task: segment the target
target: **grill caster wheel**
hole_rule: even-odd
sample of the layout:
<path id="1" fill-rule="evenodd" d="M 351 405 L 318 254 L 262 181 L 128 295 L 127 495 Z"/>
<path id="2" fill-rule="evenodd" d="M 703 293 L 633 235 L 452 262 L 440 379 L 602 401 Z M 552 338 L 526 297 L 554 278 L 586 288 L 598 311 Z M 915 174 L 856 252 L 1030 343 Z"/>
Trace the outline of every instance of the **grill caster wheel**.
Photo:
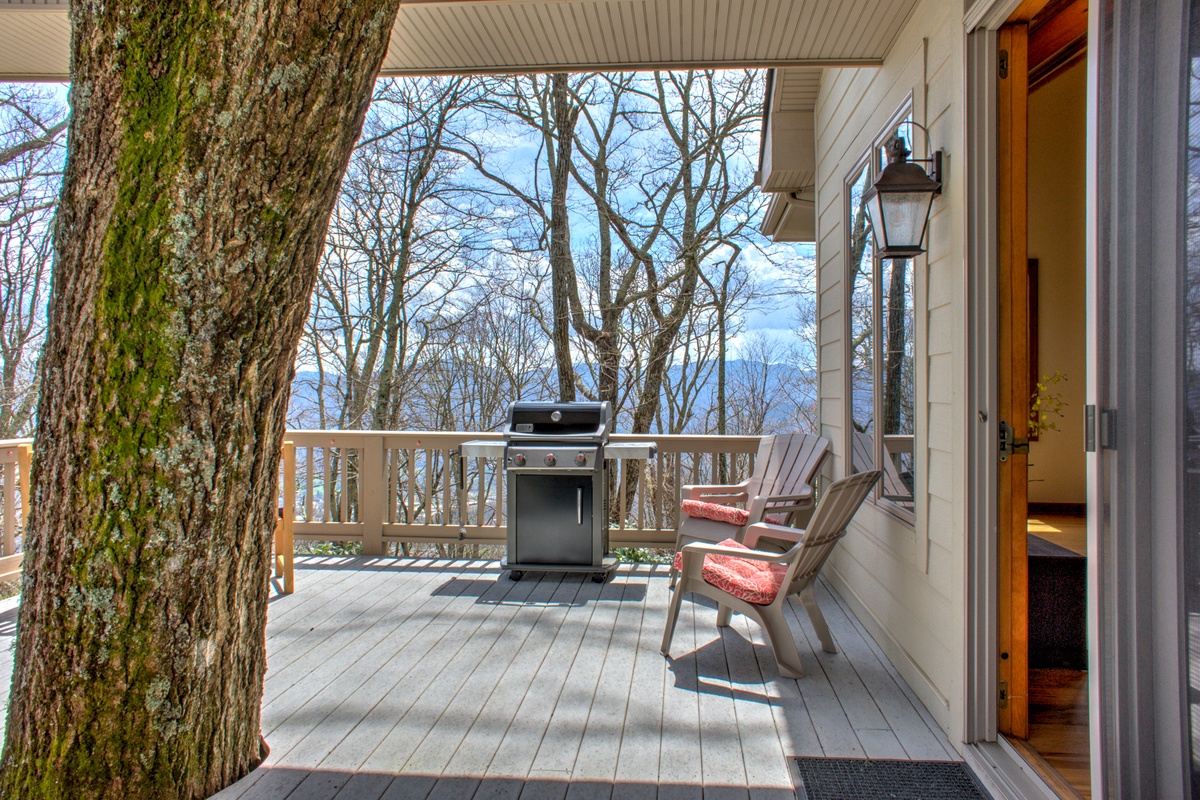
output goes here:
<path id="1" fill-rule="evenodd" d="M 605 583 L 611 575 L 607 573 L 598 573 L 591 576 L 591 580 L 595 583 Z"/>
<path id="2" fill-rule="evenodd" d="M 510 580 L 515 581 L 520 581 L 524 576 L 524 572 L 517 570 L 509 571 L 509 576 Z"/>

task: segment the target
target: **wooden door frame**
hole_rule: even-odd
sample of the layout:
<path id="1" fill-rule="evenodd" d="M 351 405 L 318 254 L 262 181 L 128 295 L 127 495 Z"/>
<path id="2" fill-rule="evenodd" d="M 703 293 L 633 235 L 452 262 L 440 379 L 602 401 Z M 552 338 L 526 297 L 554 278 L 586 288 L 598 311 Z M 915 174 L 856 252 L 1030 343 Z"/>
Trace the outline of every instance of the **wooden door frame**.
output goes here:
<path id="1" fill-rule="evenodd" d="M 1028 25 L 1016 23 L 999 29 L 1000 59 L 998 97 L 998 324 L 998 416 L 1010 425 L 1015 439 L 1028 441 L 1029 373 L 1027 240 L 1028 77 L 1027 56 Z M 1027 546 L 1028 454 L 1017 452 L 999 467 L 997 516 L 998 534 L 998 678 L 1008 697 L 998 699 L 998 731 L 1023 740 L 1028 736 L 1028 573 Z"/>

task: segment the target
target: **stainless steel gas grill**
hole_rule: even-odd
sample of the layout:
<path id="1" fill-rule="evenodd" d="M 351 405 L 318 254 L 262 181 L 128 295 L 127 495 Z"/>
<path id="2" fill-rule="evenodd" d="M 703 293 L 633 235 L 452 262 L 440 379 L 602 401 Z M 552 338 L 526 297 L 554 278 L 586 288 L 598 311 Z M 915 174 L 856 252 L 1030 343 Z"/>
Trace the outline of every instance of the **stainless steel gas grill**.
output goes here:
<path id="1" fill-rule="evenodd" d="M 619 563 L 608 551 L 607 475 L 605 463 L 614 457 L 647 458 L 654 454 L 653 443 L 608 444 L 613 419 L 609 402 L 554 403 L 517 401 L 510 404 L 502 449 L 496 442 L 465 442 L 460 449 L 464 457 L 502 457 L 507 477 L 507 560 L 500 565 L 517 581 L 527 571 L 590 572 L 597 583 L 607 579 Z"/>

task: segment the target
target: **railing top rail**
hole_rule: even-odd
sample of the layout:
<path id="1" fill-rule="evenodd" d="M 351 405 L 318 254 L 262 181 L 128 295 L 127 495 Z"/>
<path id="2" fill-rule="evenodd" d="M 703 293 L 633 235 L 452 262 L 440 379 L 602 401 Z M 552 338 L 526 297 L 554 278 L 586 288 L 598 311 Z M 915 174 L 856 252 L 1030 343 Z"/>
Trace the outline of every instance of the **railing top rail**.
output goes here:
<path id="1" fill-rule="evenodd" d="M 314 430 L 296 429 L 287 431 L 285 438 L 298 444 L 319 445 L 383 436 L 387 440 L 419 440 L 430 443 L 456 443 L 470 439 L 487 440 L 503 440 L 503 434 L 499 432 L 461 431 L 386 431 L 364 430 Z M 734 435 L 652 434 L 618 433 L 611 436 L 611 441 L 618 442 L 651 440 L 672 451 L 691 449 L 699 450 L 718 449 L 722 451 L 733 450 L 753 452 L 761 440 L 761 436 Z"/>

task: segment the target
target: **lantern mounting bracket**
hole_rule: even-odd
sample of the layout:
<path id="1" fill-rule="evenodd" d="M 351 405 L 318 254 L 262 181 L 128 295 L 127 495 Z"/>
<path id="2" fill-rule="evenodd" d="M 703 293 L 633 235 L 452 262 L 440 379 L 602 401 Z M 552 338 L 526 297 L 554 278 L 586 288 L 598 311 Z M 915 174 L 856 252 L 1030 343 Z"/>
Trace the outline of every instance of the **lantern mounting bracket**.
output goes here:
<path id="1" fill-rule="evenodd" d="M 909 158 L 911 152 L 905 152 L 906 160 L 910 163 L 927 165 L 929 177 L 939 185 L 934 192 L 934 196 L 940 196 L 943 191 L 943 161 L 944 149 L 933 150 L 931 146 L 931 139 L 928 129 L 924 126 L 911 120 L 904 120 L 898 124 L 892 136 L 888 142 L 889 147 L 892 140 L 899 139 L 903 143 L 903 138 L 898 136 L 900 129 L 905 126 L 919 129 L 923 133 L 925 140 L 925 151 L 931 155 L 927 158 Z"/>

